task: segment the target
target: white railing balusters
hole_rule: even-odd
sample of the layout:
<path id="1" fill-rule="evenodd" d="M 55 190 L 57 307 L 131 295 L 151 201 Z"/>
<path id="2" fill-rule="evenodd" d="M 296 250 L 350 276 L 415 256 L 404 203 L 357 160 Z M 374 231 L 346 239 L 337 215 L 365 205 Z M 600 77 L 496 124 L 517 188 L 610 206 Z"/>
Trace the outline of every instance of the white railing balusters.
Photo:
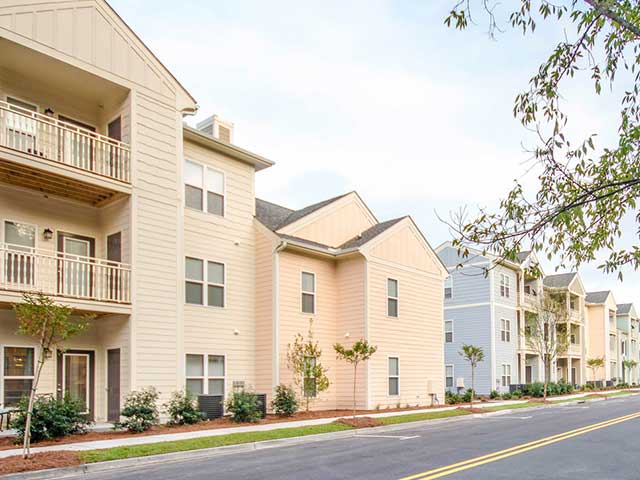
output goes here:
<path id="1" fill-rule="evenodd" d="M 52 161 L 61 163 L 124 182 L 130 183 L 130 149 L 127 144 L 66 122 L 0 101 L 0 145 Z"/>

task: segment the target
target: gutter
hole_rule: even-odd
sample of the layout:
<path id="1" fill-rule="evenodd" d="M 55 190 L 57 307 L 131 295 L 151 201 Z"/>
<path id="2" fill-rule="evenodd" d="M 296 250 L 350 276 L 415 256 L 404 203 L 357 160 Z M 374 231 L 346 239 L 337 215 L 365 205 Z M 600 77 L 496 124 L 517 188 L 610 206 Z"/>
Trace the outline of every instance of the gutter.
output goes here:
<path id="1" fill-rule="evenodd" d="M 284 240 L 273 250 L 273 270 L 272 275 L 273 279 L 272 283 L 273 287 L 272 294 L 272 357 L 273 355 L 272 363 L 272 387 L 275 389 L 279 383 L 279 253 L 287 247 L 288 243 Z"/>

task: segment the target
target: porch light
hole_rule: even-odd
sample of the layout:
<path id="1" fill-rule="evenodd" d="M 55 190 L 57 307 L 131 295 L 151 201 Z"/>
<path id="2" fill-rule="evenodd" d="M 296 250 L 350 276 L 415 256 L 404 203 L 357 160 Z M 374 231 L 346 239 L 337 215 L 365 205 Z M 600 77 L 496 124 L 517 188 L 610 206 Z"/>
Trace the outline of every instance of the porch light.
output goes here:
<path id="1" fill-rule="evenodd" d="M 53 236 L 53 232 L 50 228 L 46 228 L 43 232 L 43 239 L 47 241 L 52 240 Z"/>
<path id="2" fill-rule="evenodd" d="M 44 111 L 45 115 L 52 117 L 54 115 L 54 111 L 49 107 Z"/>

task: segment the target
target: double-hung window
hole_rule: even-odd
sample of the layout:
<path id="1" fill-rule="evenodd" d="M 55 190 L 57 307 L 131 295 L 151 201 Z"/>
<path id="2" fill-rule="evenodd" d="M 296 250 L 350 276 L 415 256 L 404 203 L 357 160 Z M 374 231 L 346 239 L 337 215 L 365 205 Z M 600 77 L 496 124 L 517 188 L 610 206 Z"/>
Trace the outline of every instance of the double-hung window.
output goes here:
<path id="1" fill-rule="evenodd" d="M 204 260 L 190 257 L 186 257 L 185 262 L 185 300 L 187 304 L 204 305 L 206 300 L 206 305 L 210 306 L 221 307 L 225 307 L 225 265 L 218 262 L 209 261 L 205 262 Z"/>
<path id="2" fill-rule="evenodd" d="M 304 398 L 315 398 L 317 394 L 316 376 L 314 371 L 316 367 L 317 363 L 317 359 L 314 357 L 308 356 L 310 357 L 305 357 L 305 363 L 303 375 Z"/>
<path id="3" fill-rule="evenodd" d="M 388 396 L 395 396 L 399 395 L 399 357 L 388 357 Z"/>
<path id="4" fill-rule="evenodd" d="M 502 377 L 501 379 L 502 383 L 502 387 L 508 387 L 511 383 L 511 365 L 509 364 L 503 364 L 502 367 Z"/>
<path id="5" fill-rule="evenodd" d="M 398 317 L 398 306 L 399 298 L 398 285 L 398 281 L 394 279 L 388 278 L 387 281 L 387 315 L 390 317 Z"/>
<path id="6" fill-rule="evenodd" d="M 188 393 L 195 396 L 204 394 L 225 396 L 225 356 L 219 355 L 186 354 L 186 389 Z"/>
<path id="7" fill-rule="evenodd" d="M 452 343 L 453 341 L 453 321 L 451 320 L 447 320 L 444 324 L 445 343 Z"/>
<path id="8" fill-rule="evenodd" d="M 506 319 L 501 319 L 501 340 L 504 342 L 510 342 L 511 336 L 511 321 Z"/>
<path id="9" fill-rule="evenodd" d="M 185 205 L 190 208 L 206 212 L 220 216 L 224 216 L 225 202 L 225 181 L 224 174 L 219 171 L 185 159 L 184 173 L 185 181 Z"/>
<path id="10" fill-rule="evenodd" d="M 447 299 L 451 299 L 452 297 L 453 283 L 453 278 L 454 277 L 450 276 L 445 279 L 444 286 L 444 298 Z"/>
<path id="11" fill-rule="evenodd" d="M 307 272 L 302 272 L 301 277 L 301 311 L 304 313 L 315 314 L 316 287 L 315 274 Z"/>
<path id="12" fill-rule="evenodd" d="M 454 385 L 454 366 L 452 365 L 446 365 L 445 368 L 445 387 L 448 388 L 452 388 Z"/>
<path id="13" fill-rule="evenodd" d="M 504 274 L 500 274 L 500 295 L 503 297 L 509 298 L 510 296 L 510 278 L 508 275 Z"/>
<path id="14" fill-rule="evenodd" d="M 34 348 L 26 347 L 11 347 L 5 346 L 3 350 L 3 390 L 4 394 L 2 400 L 4 407 L 12 406 L 18 403 L 24 396 L 28 396 L 32 387 L 34 376 L 35 354 Z"/>

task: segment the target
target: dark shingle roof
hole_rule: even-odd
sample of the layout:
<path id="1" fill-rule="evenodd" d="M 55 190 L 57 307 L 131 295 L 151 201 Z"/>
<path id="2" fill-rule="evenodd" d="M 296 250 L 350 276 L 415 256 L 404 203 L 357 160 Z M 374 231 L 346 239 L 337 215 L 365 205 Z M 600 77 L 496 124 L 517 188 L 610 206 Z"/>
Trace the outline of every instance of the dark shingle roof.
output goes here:
<path id="1" fill-rule="evenodd" d="M 349 193 L 337 196 L 297 210 L 292 210 L 282 206 L 256 198 L 256 216 L 260 222 L 272 230 L 275 231 L 300 219 L 332 203 L 349 194 Z"/>
<path id="2" fill-rule="evenodd" d="M 259 221 L 272 230 L 276 230 L 281 223 L 285 221 L 287 217 L 291 215 L 294 211 L 276 204 L 256 198 L 256 216 Z"/>
<path id="3" fill-rule="evenodd" d="M 575 271 L 570 273 L 566 273 L 560 274 L 550 275 L 544 278 L 543 283 L 545 287 L 556 288 L 564 288 L 568 287 L 573 280 L 577 274 Z"/>
<path id="4" fill-rule="evenodd" d="M 529 251 L 525 251 L 519 252 L 516 254 L 516 260 L 520 263 L 524 262 L 529 256 L 531 253 L 530 249 Z"/>
<path id="5" fill-rule="evenodd" d="M 605 303 L 608 297 L 611 292 L 609 291 L 600 291 L 596 292 L 586 292 L 586 303 L 597 304 L 601 304 Z"/>
<path id="6" fill-rule="evenodd" d="M 398 218 L 379 223 L 371 227 L 355 237 L 342 244 L 339 248 L 342 249 L 356 248 L 362 246 L 388 229 L 406 217 L 400 217 Z"/>
<path id="7" fill-rule="evenodd" d="M 621 314 L 621 315 L 625 314 L 629 314 L 633 304 L 631 303 L 628 303 L 624 304 L 618 304 L 617 307 L 617 314 Z"/>
<path id="8" fill-rule="evenodd" d="M 317 247 L 328 250 L 332 248 L 327 245 L 317 242 L 299 237 L 294 236 L 285 234 L 278 234 L 279 237 L 286 240 L 291 240 L 299 243 L 303 243 L 313 247 Z"/>

